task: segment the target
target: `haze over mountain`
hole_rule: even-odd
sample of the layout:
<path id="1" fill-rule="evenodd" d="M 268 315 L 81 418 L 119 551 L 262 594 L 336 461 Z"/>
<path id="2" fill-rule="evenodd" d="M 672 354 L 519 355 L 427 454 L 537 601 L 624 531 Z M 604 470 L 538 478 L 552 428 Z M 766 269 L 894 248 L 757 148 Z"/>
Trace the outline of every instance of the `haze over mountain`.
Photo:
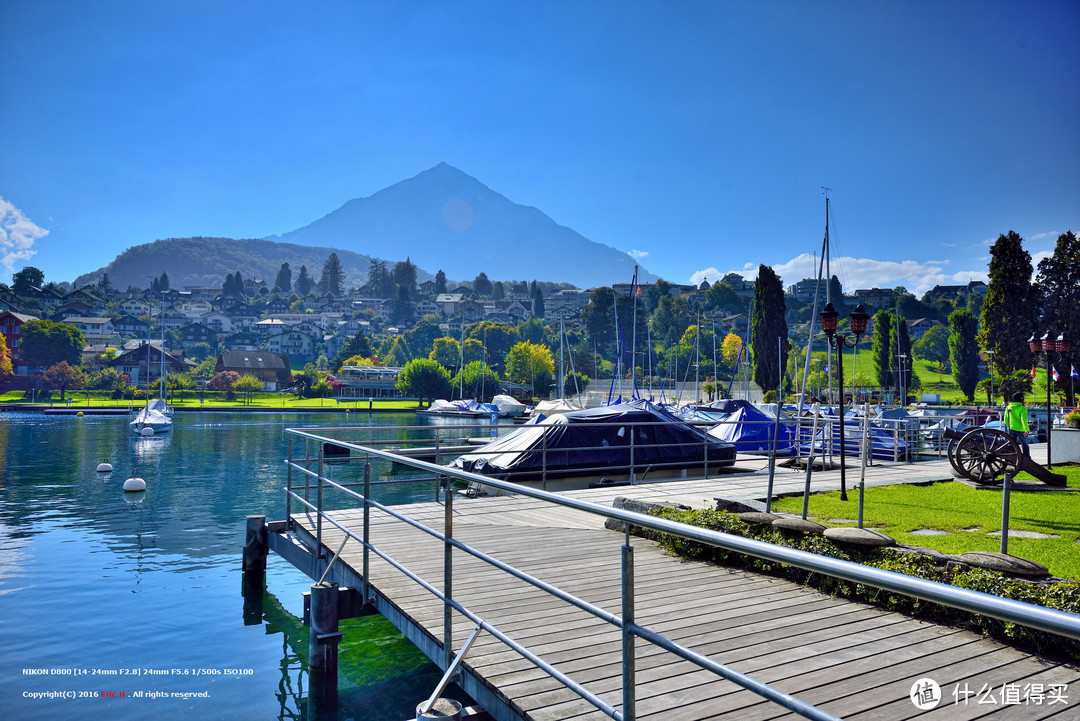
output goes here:
<path id="1" fill-rule="evenodd" d="M 106 272 L 114 287 L 147 286 L 150 278 L 167 271 L 174 287 L 220 284 L 228 273 L 239 271 L 244 278 L 262 279 L 272 284 L 282 263 L 289 262 L 294 282 L 304 264 L 316 281 L 330 252 L 338 253 L 350 288 L 366 283 L 371 257 L 387 260 L 388 266 L 407 257 L 418 267 L 418 281 L 426 280 L 441 268 L 451 280 L 471 280 L 484 271 L 491 280 L 536 280 L 571 283 L 583 289 L 631 280 L 635 261 L 630 255 L 590 240 L 557 223 L 536 208 L 516 204 L 458 169 L 444 163 L 365 198 L 351 200 L 336 210 L 306 226 L 284 234 L 263 239 L 196 238 L 169 238 L 128 248 L 108 265 L 75 278 L 76 286 L 95 282 Z M 646 283 L 656 277 L 642 268 L 638 278 Z"/>
<path id="2" fill-rule="evenodd" d="M 560 225 L 536 208 L 517 204 L 465 173 L 443 162 L 419 175 L 386 188 L 366 198 L 355 199 L 309 225 L 267 240 L 345 248 L 368 255 L 401 259 L 408 254 L 413 262 L 433 272 L 441 268 L 451 279 L 470 280 L 482 271 L 492 280 L 520 279 L 565 282 L 584 288 L 630 281 L 636 261 L 626 253 L 590 240 L 571 229 Z M 640 281 L 655 280 L 655 276 L 643 269 L 638 272 Z"/>

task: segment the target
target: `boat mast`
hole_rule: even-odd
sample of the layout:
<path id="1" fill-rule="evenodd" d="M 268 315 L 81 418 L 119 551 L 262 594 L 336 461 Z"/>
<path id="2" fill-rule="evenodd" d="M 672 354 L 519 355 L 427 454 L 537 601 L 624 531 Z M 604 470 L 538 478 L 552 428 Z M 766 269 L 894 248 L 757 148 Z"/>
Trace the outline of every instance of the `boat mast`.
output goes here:
<path id="1" fill-rule="evenodd" d="M 825 278 L 826 300 L 826 304 L 831 303 L 831 254 L 829 224 L 829 200 L 828 192 L 832 189 L 824 188 L 826 199 L 826 217 L 824 241 L 824 256 L 826 271 Z M 828 361 L 829 397 L 831 405 L 834 400 L 833 381 L 832 377 L 833 351 L 831 344 L 827 344 L 826 348 Z M 843 383 L 842 377 L 839 381 L 842 389 Z M 818 282 L 820 286 L 821 278 L 819 273 Z"/>
<path id="2" fill-rule="evenodd" d="M 559 399 L 565 397 L 564 357 L 564 342 L 563 344 L 564 334 L 563 319 L 561 313 L 559 318 L 560 324 L 560 360 L 559 371 L 558 388 L 557 390 Z"/>
<path id="3" fill-rule="evenodd" d="M 640 292 L 640 288 L 638 285 L 638 265 L 635 264 L 630 300 L 633 305 L 632 321 L 633 325 L 632 330 L 632 338 L 631 351 L 629 356 L 630 360 L 632 385 L 632 390 L 636 393 L 637 388 L 636 381 L 636 327 L 637 296 Z"/>

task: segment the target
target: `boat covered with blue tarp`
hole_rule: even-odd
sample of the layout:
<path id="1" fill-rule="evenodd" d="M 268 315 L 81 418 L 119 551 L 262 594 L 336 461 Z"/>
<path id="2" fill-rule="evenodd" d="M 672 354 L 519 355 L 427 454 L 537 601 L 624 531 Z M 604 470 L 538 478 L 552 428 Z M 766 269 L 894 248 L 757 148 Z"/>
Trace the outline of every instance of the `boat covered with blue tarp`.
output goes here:
<path id="1" fill-rule="evenodd" d="M 670 412 L 646 400 L 637 399 L 609 406 L 564 413 L 549 418 L 537 416 L 515 431 L 454 460 L 449 466 L 474 473 L 516 481 L 556 478 L 620 475 L 633 472 L 637 475 L 704 467 L 707 458 L 709 469 L 734 465 L 736 452 L 733 444 L 708 435 L 704 429 L 689 425 Z"/>

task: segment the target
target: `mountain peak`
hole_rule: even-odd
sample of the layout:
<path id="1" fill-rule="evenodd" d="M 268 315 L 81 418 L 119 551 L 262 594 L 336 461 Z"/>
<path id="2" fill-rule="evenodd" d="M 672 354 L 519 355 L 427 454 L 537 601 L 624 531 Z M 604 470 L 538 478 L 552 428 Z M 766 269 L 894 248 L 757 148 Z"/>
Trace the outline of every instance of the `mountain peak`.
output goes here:
<path id="1" fill-rule="evenodd" d="M 431 168 L 366 197 L 353 200 L 311 224 L 272 239 L 304 245 L 334 246 L 381 258 L 398 258 L 408 255 L 430 270 L 442 269 L 450 278 L 469 280 L 482 271 L 495 280 L 532 279 L 569 282 L 584 288 L 630 280 L 636 262 L 628 254 L 592 241 L 552 220 L 536 208 L 518 205 L 461 170 L 443 161 Z M 652 277 L 645 270 L 640 277 Z"/>

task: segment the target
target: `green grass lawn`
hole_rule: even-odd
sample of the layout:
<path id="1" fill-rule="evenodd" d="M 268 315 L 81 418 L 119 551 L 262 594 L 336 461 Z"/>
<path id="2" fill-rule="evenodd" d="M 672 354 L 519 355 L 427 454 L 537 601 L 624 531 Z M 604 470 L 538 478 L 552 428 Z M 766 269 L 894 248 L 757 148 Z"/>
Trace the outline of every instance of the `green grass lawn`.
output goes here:
<path id="1" fill-rule="evenodd" d="M 864 526 L 879 529 L 900 543 L 928 547 L 945 553 L 956 554 L 972 551 L 1000 551 L 1000 537 L 988 535 L 1001 530 L 1002 496 L 1000 490 L 975 489 L 958 482 L 942 482 L 929 485 L 899 485 L 869 488 L 865 491 Z M 1056 576 L 1080 581 L 1080 493 L 1041 491 L 1010 493 L 1010 532 L 1021 530 L 1060 536 L 1052 539 L 1026 539 L 1009 536 L 1008 553 L 1042 563 Z M 856 519 L 858 512 L 858 491 L 848 492 L 849 501 L 840 501 L 838 491 L 811 496 L 808 514 L 827 526 L 854 525 L 854 521 L 843 523 L 833 519 Z M 783 512 L 801 514 L 803 498 L 794 495 L 774 502 L 773 507 Z M 1054 471 L 1066 473 L 1070 488 L 1080 488 L 1080 466 L 1058 466 Z M 944 531 L 945 535 L 911 535 L 912 530 L 929 529 Z M 1032 480 L 1027 474 L 1020 474 L 1017 480 Z"/>

